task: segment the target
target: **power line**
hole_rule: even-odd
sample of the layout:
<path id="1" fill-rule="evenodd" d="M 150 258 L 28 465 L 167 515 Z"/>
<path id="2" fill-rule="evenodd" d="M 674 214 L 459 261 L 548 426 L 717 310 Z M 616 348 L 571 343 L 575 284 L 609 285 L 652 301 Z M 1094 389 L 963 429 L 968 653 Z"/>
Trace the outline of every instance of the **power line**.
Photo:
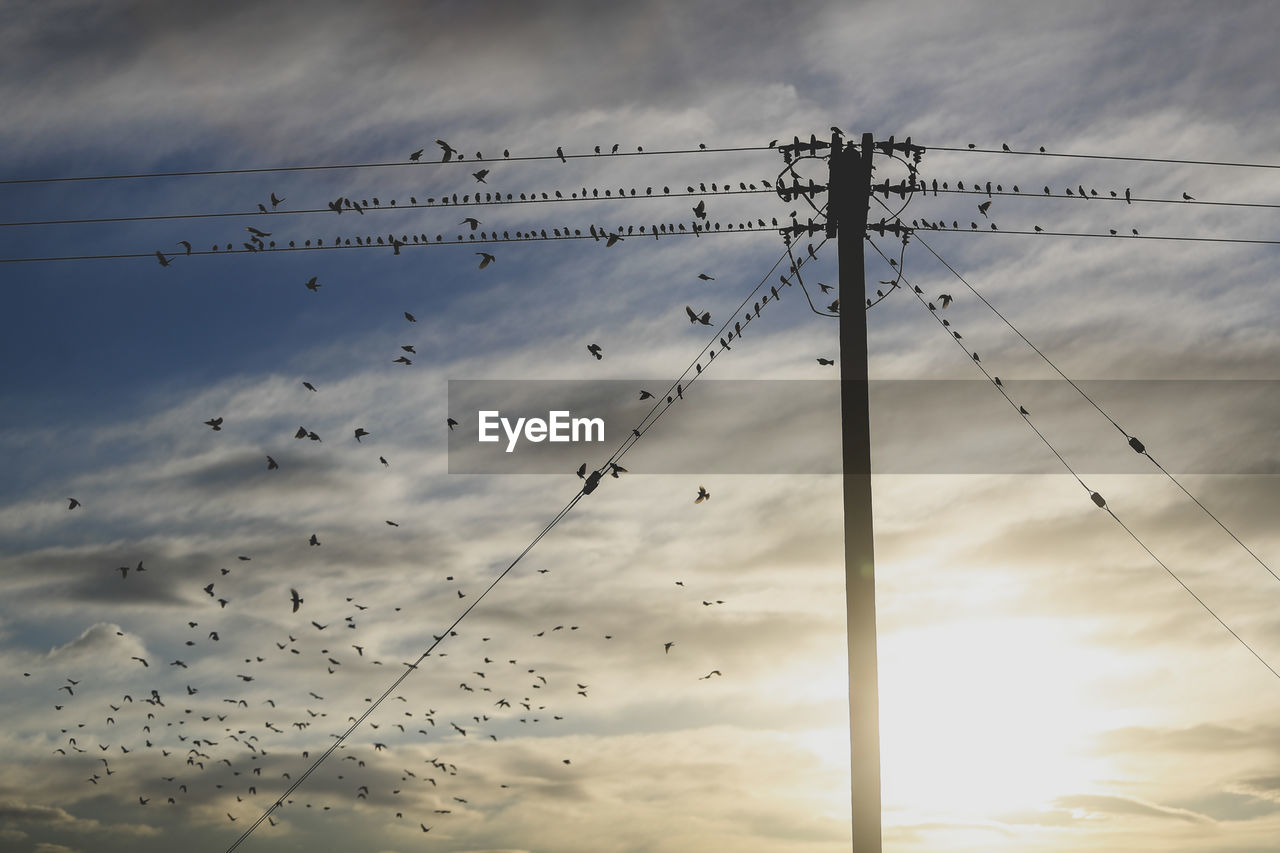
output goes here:
<path id="1" fill-rule="evenodd" d="M 1259 653 L 1234 630 L 1128 527 L 1114 512 L 1099 493 L 1089 488 L 1062 455 L 1031 421 L 1028 413 L 1011 398 L 1003 385 L 995 383 L 995 378 L 967 347 L 949 330 L 942 324 L 942 320 L 921 295 L 912 290 L 918 301 L 927 308 L 941 328 L 948 332 L 948 337 L 970 356 L 970 360 L 987 378 L 1012 407 L 1018 410 L 1024 421 L 1059 460 L 1068 471 L 1089 494 L 1092 501 L 1096 506 L 1106 511 L 1136 543 L 1164 569 L 1188 594 L 1278 679 L 1280 675 Z M 873 241 L 869 241 L 878 254 L 887 261 L 887 257 Z M 911 284 L 904 278 L 904 283 Z"/>
<path id="2" fill-rule="evenodd" d="M 598 237 L 580 230 L 555 236 L 534 232 L 516 232 L 516 236 L 508 236 L 510 231 L 499 237 L 496 232 L 480 232 L 492 236 L 446 239 L 437 234 L 435 240 L 419 240 L 419 235 L 403 235 L 413 237 L 407 241 L 397 238 L 384 240 L 382 236 L 356 238 L 361 241 L 353 245 L 349 236 L 345 243 L 328 245 L 280 246 L 272 244 L 263 248 L 237 248 L 201 250 L 166 254 L 167 264 L 185 257 L 272 254 L 317 251 L 370 249 L 393 250 L 397 255 L 401 249 L 443 246 L 482 245 L 539 242 L 560 242 L 570 240 L 620 241 L 630 239 L 658 239 L 677 236 L 701 237 L 715 235 L 771 232 L 777 230 L 771 226 L 758 227 L 752 223 L 728 223 L 722 230 L 719 222 L 711 224 L 711 228 L 695 224 L 695 229 L 686 229 L 683 223 L 659 231 L 647 224 L 627 226 L 626 233 L 599 232 Z M 13 258 L 0 258 L 0 263 L 25 263 L 84 260 L 141 259 L 157 259 L 158 252 L 143 252 Z"/>
<path id="3" fill-rule="evenodd" d="M 657 150 L 653 151 L 623 151 L 607 153 L 560 154 L 506 157 L 499 159 L 451 159 L 447 161 L 406 161 L 286 166 L 118 174 L 67 176 L 0 180 L 0 185 L 8 185 L 185 177 L 298 172 L 395 167 L 417 167 L 456 164 L 489 166 L 502 163 L 580 159 L 585 160 L 608 157 L 636 157 L 738 152 L 770 150 L 768 146 L 731 147 Z"/>
<path id="4" fill-rule="evenodd" d="M 589 492 L 587 483 L 578 492 L 489 585 L 464 609 L 447 629 L 435 638 L 433 643 L 388 686 L 342 734 L 335 737 L 333 743 L 228 847 L 225 853 L 233 853 L 271 813 L 281 806 L 306 780 L 418 667 L 457 627 L 480 602 L 576 505 Z M 597 479 L 611 463 L 620 460 L 643 433 L 638 427 L 593 475 Z M 640 421 L 645 432 L 674 404 L 668 400 L 667 406 L 659 410 L 657 405 Z M 747 304 L 786 256 L 785 253 L 741 303 L 738 310 Z M 706 346 L 680 376 L 681 380 L 714 342 Z M 700 369 L 689 381 L 690 386 L 701 373 Z"/>
<path id="5" fill-rule="evenodd" d="M 977 148 L 971 145 L 966 147 L 924 146 L 927 151 L 942 151 L 968 153 L 982 153 L 1024 155 L 1043 157 L 1050 157 L 1159 163 L 1269 169 L 1280 169 L 1280 164 L 1267 164 L 1226 161 L 1218 161 L 1112 155 L 1061 153 L 1044 151 L 1023 151 L 1004 149 Z"/>
<path id="6" fill-rule="evenodd" d="M 704 353 L 710 353 L 707 367 L 714 361 L 716 352 L 730 349 L 727 342 L 741 337 L 741 326 L 734 330 L 729 329 L 729 324 L 740 322 L 735 320 L 738 315 L 764 286 L 779 266 L 790 255 L 790 246 L 787 252 L 783 253 L 729 316 L 711 335 L 711 339 L 668 387 L 664 393 L 658 395 L 650 410 L 597 471 L 602 471 L 612 463 L 619 461 L 629 450 L 678 400 L 683 399 L 683 388 L 691 387 L 702 374 L 701 359 Z M 767 303 L 771 294 L 776 304 L 781 299 L 775 287 L 764 296 L 760 303 L 762 309 Z M 718 341 L 721 345 L 719 349 L 715 348 Z M 823 240 L 818 249 L 827 241 Z M 688 377 L 688 385 L 683 383 Z M 747 322 L 750 316 L 748 311 Z"/>
<path id="7" fill-rule="evenodd" d="M 927 230 L 952 233 L 981 234 L 1028 235 L 1032 236 L 1116 239 L 1132 241 L 1139 240 L 1151 240 L 1185 242 L 1266 245 L 1280 245 L 1280 240 L 1160 235 L 1105 233 L 1066 232 L 1041 230 L 1037 231 L 969 228 L 949 227 L 943 225 L 929 224 Z M 926 230 L 923 226 L 920 230 Z"/>
<path id="8" fill-rule="evenodd" d="M 714 192 L 672 192 L 637 194 L 634 187 L 628 195 L 619 190 L 616 196 L 610 188 L 604 196 L 578 195 L 576 190 L 568 197 L 534 193 L 522 193 L 514 198 L 510 192 L 503 198 L 455 202 L 442 200 L 437 205 L 432 198 L 426 203 L 395 204 L 395 200 L 386 205 L 362 206 L 362 213 L 414 210 L 435 210 L 451 208 L 519 205 L 552 203 L 597 202 L 650 199 L 763 194 L 776 194 L 772 188 L 730 189 Z M 335 213 L 332 207 L 264 211 L 256 210 L 179 214 L 167 214 L 0 222 L 0 227 L 28 227 L 82 224 L 160 221 L 236 217 L 253 217 L 321 213 Z M 349 212 L 355 208 L 343 208 Z"/>
<path id="9" fill-rule="evenodd" d="M 1132 196 L 1127 198 L 1113 194 L 1106 196 L 1090 196 L 1082 199 L 1088 201 L 1102 201 L 1136 203 L 1216 206 L 1269 209 L 1280 209 L 1280 204 L 1219 201 L 1153 198 Z M 962 194 L 986 196 L 1004 196 L 1034 199 L 1068 199 L 1079 200 L 1081 196 L 1056 193 L 1016 192 L 995 190 L 995 191 L 941 188 L 936 190 L 921 185 L 920 192 L 922 196 L 945 194 Z"/>
<path id="10" fill-rule="evenodd" d="M 282 806 L 284 802 L 372 713 L 462 621 L 480 602 L 550 530 L 559 523 L 585 494 L 581 489 L 507 567 L 498 575 L 433 643 L 376 699 L 366 709 L 302 774 L 227 848 L 226 853 L 232 853 L 276 809 Z"/>
<path id="11" fill-rule="evenodd" d="M 924 240 L 917 235 L 917 240 L 923 246 L 998 317 L 1085 400 L 1091 404 L 1113 427 L 1123 435 L 1132 449 L 1149 459 L 1155 466 L 1238 544 L 1276 580 L 1280 582 L 1280 576 L 1250 548 L 1220 519 L 1193 494 L 1171 473 L 1153 457 L 1138 438 L 1130 434 L 1118 423 L 1074 381 L 1067 376 L 1045 353 L 1033 343 L 1002 313 L 992 304 Z"/>

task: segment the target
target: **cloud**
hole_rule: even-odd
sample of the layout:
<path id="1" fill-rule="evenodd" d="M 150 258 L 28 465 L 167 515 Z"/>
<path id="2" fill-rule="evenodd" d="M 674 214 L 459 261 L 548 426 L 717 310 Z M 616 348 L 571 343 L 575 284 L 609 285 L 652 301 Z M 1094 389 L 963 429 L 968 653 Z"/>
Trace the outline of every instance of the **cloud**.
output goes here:
<path id="1" fill-rule="evenodd" d="M 1159 805 L 1131 797 L 1089 794 L 1078 794 L 1057 798 L 1054 802 L 1055 807 L 1091 817 L 1100 816 L 1104 817 L 1133 815 L 1161 819 L 1170 819 L 1193 823 L 1209 823 L 1213 820 L 1205 815 L 1184 809 Z"/>

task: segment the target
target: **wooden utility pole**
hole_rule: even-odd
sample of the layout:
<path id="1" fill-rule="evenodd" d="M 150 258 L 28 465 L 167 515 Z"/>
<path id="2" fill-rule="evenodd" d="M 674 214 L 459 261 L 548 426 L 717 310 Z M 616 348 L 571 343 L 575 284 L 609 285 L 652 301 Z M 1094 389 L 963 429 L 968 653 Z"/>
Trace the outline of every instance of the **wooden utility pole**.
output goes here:
<path id="1" fill-rule="evenodd" d="M 854 853 L 882 853 L 877 643 L 870 452 L 867 330 L 864 306 L 865 284 L 864 246 L 871 182 L 873 143 L 872 134 L 863 134 L 860 152 L 833 131 L 829 162 L 827 235 L 837 237 L 840 301 L 839 346 L 842 434 L 845 573 L 849 686 L 852 840 Z"/>

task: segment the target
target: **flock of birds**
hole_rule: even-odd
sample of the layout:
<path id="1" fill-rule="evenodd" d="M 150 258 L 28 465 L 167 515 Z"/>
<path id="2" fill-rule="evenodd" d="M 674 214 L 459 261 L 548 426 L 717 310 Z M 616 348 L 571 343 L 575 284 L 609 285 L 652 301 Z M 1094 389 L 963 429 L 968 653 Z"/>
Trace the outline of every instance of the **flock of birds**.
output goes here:
<path id="1" fill-rule="evenodd" d="M 336 607 L 296 578 L 279 581 L 280 611 L 258 653 L 232 661 L 224 651 L 227 638 L 242 631 L 237 608 L 270 570 L 257 568 L 250 555 L 235 555 L 235 561 L 191 582 L 185 615 L 171 627 L 186 640 L 157 659 L 154 653 L 123 656 L 136 670 L 126 682 L 106 682 L 91 673 L 68 672 L 52 705 L 57 744 L 53 752 L 85 768 L 84 785 L 110 789 L 129 783 L 139 808 L 221 802 L 228 823 L 250 820 L 269 809 L 271 826 L 287 807 L 331 811 L 339 802 L 301 796 L 284 798 L 279 794 L 330 742 L 347 712 L 358 711 L 351 683 L 365 691 L 403 671 L 433 664 L 381 660 L 370 627 L 394 624 L 401 607 L 368 604 L 351 595 Z M 340 747 L 324 774 L 327 789 L 345 791 L 349 801 L 383 805 L 389 817 L 428 832 L 445 816 L 468 810 L 482 810 L 493 794 L 468 783 L 468 767 L 447 755 L 463 742 L 500 740 L 525 727 L 555 726 L 573 715 L 572 704 L 589 699 L 589 684 L 575 680 L 566 685 L 554 657 L 574 654 L 572 644 L 543 651 L 538 645 L 560 635 L 583 643 L 591 633 L 607 642 L 615 634 L 582 630 L 580 625 L 557 624 L 522 638 L 483 637 L 465 646 L 466 664 L 448 663 L 447 672 L 463 667 L 467 673 L 454 689 L 467 711 L 442 713 L 401 690 Z M 763 308 L 782 297 L 776 284 L 718 339 L 724 351 Z M 143 584 L 167 571 L 140 561 L 119 567 L 120 583 Z M 245 694 L 245 685 L 271 683 L 287 677 L 288 684 L 313 686 L 333 678 L 334 689 L 294 687 L 262 698 Z M 203 421 L 213 433 L 234 434 L 234 412 Z M 685 305 L 685 316 L 693 326 L 712 326 L 711 312 Z M 394 363 L 410 366 L 417 352 L 413 344 L 400 344 Z M 271 234 L 250 225 L 248 244 L 264 250 Z M 322 436 L 312 427 L 298 426 L 293 438 L 320 445 Z M 473 594 L 450 574 L 444 578 L 457 602 Z M 351 435 L 357 446 L 377 437 L 361 425 Z M 319 274 L 304 281 L 305 290 L 318 295 L 323 286 Z M 481 271 L 497 263 L 494 254 L 476 251 Z M 617 477 L 628 470 L 614 462 L 598 473 Z M 605 351 L 599 343 L 587 344 L 588 355 L 602 361 Z M 307 537 L 307 551 L 325 546 L 317 531 Z M 700 484 L 692 503 L 707 503 L 712 494 Z M 610 245 L 624 238 L 619 232 L 595 232 Z M 445 161 L 463 156 L 439 139 Z M 695 223 L 707 217 L 705 200 L 693 208 Z M 282 470 L 275 456 L 265 454 L 267 472 Z M 430 744 L 439 753 L 422 761 L 419 747 Z M 180 688 L 156 676 L 182 673 Z M 678 383 L 666 403 L 682 399 L 685 386 Z M 313 382 L 301 380 L 304 394 L 322 393 Z M 470 216 L 460 222 L 474 232 L 483 223 Z M 287 200 L 272 191 L 268 199 L 273 210 Z M 699 599 L 704 608 L 726 604 L 722 598 Z M 663 655 L 673 657 L 674 640 L 663 642 Z M 483 168 L 472 176 L 483 184 L 491 171 Z M 169 266 L 173 258 L 156 251 L 161 266 Z M 718 668 L 696 679 L 723 678 Z M 360 208 L 342 198 L 337 210 Z M 73 496 L 67 509 L 85 511 Z M 641 388 L 640 400 L 659 398 Z M 445 423 L 452 431 L 460 422 L 451 416 Z M 585 462 L 576 475 L 588 481 Z M 391 467 L 385 456 L 376 456 L 381 467 Z M 416 324 L 415 314 L 405 311 L 405 321 Z M 716 280 L 701 272 L 699 281 Z"/>

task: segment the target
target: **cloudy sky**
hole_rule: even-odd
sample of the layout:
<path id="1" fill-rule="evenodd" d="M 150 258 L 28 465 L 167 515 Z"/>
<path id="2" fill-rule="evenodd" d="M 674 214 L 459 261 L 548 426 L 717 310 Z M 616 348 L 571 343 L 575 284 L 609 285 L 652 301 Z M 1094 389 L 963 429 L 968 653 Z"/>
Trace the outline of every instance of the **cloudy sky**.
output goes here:
<path id="1" fill-rule="evenodd" d="M 877 300 L 869 312 L 885 850 L 902 851 L 1268 851 L 1280 832 L 1280 649 L 1274 367 L 1280 356 L 1275 169 L 1171 161 L 1277 164 L 1275 10 L 1267 3 L 592 3 L 57 3 L 10 2 L 0 25 L 0 245 L 6 305 L 0 316 L 0 753 L 0 847 L 18 852 L 226 850 L 297 782 L 239 850 L 840 852 L 850 846 L 848 704 L 836 385 L 839 323 L 809 308 Z M 870 209 L 922 228 L 908 246 L 878 236 L 867 247 L 867 294 L 839 294 L 835 244 L 802 237 L 798 278 L 774 224 L 814 213 L 769 191 L 786 167 L 770 140 L 830 136 L 830 126 L 925 145 L 919 177 L 941 189 Z M 476 442 L 479 399 L 524 417 L 561 407 L 606 420 L 606 441 L 504 455 Z M 583 487 L 575 468 L 623 464 L 506 571 Z M 876 181 L 906 179 L 904 163 L 877 156 Z M 1177 479 L 1131 451 L 1109 417 Z M 825 182 L 826 163 L 810 159 L 795 174 Z M 595 229 L 623 240 L 554 239 Z M 638 424 L 643 438 L 612 457 Z"/>

